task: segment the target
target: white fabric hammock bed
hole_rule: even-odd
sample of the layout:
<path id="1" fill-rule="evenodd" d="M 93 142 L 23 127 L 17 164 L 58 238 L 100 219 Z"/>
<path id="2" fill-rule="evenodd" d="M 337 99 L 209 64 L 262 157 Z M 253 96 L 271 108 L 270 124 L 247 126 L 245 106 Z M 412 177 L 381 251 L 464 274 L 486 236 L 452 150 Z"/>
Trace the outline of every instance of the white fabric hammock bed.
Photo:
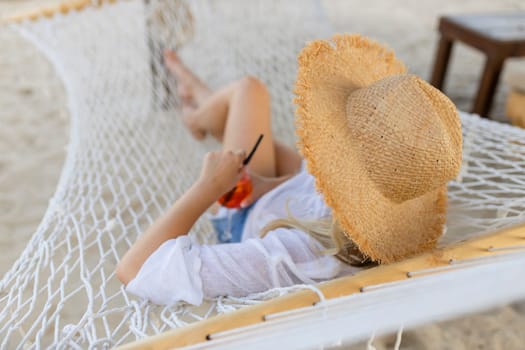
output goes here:
<path id="1" fill-rule="evenodd" d="M 154 0 L 104 1 L 79 1 L 12 19 L 2 30 L 15 30 L 45 53 L 61 78 L 66 89 L 71 120 L 70 142 L 59 184 L 42 221 L 23 253 L 0 283 L 0 349 L 36 349 L 51 348 L 98 349 L 108 348 L 142 339 L 142 343 L 126 345 L 130 348 L 163 348 L 206 342 L 193 348 L 212 345 L 224 348 L 269 348 L 316 348 L 360 341 L 376 334 L 475 311 L 521 298 L 525 292 L 525 229 L 516 227 L 485 237 L 486 233 L 512 226 L 525 219 L 525 131 L 463 113 L 464 161 L 460 176 L 449 185 L 449 213 L 441 250 L 393 265 L 373 268 L 355 276 L 317 286 L 303 286 L 274 290 L 247 298 L 218 298 L 197 309 L 184 304 L 167 307 L 156 306 L 127 294 L 113 273 L 117 261 L 142 231 L 188 187 L 197 174 L 203 153 L 217 145 L 195 142 L 178 121 L 179 104 L 172 94 L 176 83 L 167 78 L 160 60 L 162 47 L 177 48 L 184 61 L 214 88 L 247 74 L 257 76 L 269 86 L 276 135 L 294 144 L 292 92 L 296 69 L 296 56 L 307 40 L 329 37 L 333 31 L 318 2 L 294 0 L 227 1 L 209 0 Z M 192 233 L 202 242 L 214 242 L 208 222 L 199 221 Z M 175 328 L 171 333 L 147 338 Z"/>

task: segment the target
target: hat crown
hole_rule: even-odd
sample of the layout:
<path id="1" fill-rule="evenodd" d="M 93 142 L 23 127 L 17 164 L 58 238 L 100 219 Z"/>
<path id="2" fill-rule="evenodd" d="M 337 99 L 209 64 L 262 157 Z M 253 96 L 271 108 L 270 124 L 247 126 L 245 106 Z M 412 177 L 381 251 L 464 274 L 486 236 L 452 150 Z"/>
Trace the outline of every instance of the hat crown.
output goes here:
<path id="1" fill-rule="evenodd" d="M 461 164 L 461 133 L 460 122 L 454 105 L 440 92 L 419 78 L 413 75 L 403 74 L 388 77 L 366 87 L 353 91 L 347 99 L 346 109 L 350 132 L 354 140 L 355 149 L 367 173 L 380 192 L 391 201 L 398 203 L 418 197 L 443 185 L 457 173 Z"/>

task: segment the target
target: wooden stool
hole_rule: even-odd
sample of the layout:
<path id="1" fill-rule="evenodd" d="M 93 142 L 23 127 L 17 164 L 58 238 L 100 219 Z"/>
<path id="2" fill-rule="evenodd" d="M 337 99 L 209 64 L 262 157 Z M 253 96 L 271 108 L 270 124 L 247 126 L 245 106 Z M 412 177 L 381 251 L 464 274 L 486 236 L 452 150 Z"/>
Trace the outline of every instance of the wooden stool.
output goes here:
<path id="1" fill-rule="evenodd" d="M 509 14 L 477 15 L 446 16 L 440 18 L 439 29 L 441 36 L 434 64 L 431 82 L 437 89 L 442 89 L 448 63 L 454 40 L 458 40 L 483 52 L 486 56 L 485 66 L 473 107 L 471 111 L 486 118 L 491 107 L 494 94 L 504 62 L 509 57 L 525 56 L 525 12 Z"/>

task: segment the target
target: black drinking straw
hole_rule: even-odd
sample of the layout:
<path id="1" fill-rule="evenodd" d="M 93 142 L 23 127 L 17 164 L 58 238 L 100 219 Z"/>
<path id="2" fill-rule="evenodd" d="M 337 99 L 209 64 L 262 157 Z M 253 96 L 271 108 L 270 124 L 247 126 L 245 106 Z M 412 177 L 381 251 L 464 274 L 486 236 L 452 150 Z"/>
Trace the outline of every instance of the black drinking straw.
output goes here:
<path id="1" fill-rule="evenodd" d="M 248 156 L 242 161 L 243 166 L 245 166 L 249 163 L 251 159 L 258 147 L 263 138 L 263 136 L 265 135 L 261 134 L 260 135 L 254 146 Z"/>
<path id="2" fill-rule="evenodd" d="M 243 166 L 246 166 L 250 161 L 258 147 L 264 135 L 260 133 L 260 135 L 254 146 L 247 157 L 242 161 Z M 224 197 L 224 203 L 226 203 L 230 201 L 233 194 L 235 192 L 236 186 L 234 188 L 227 193 Z"/>

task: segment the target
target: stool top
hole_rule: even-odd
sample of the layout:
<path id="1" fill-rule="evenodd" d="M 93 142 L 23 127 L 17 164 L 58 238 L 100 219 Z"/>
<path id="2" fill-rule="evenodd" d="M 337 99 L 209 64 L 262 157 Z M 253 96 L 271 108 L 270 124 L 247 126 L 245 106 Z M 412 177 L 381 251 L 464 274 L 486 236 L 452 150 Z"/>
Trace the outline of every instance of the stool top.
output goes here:
<path id="1" fill-rule="evenodd" d="M 525 12 L 514 12 L 512 13 L 488 14 L 456 15 L 452 16 L 445 16 L 444 19 L 455 23 L 458 25 L 487 37 L 500 41 L 516 42 L 525 41 Z"/>

